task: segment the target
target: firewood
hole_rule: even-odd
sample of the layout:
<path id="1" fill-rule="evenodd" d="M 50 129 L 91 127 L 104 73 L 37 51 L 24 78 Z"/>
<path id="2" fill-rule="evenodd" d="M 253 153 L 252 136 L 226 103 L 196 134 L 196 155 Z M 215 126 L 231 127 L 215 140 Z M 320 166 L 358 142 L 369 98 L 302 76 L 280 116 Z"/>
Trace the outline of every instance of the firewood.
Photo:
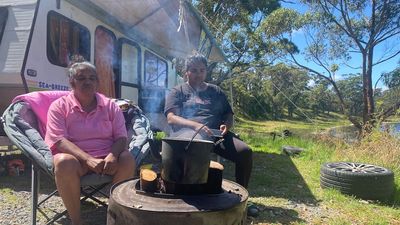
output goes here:
<path id="1" fill-rule="evenodd" d="M 224 167 L 223 165 L 219 163 L 214 161 L 210 161 L 209 171 L 208 176 L 208 178 L 206 186 L 206 192 L 209 194 L 214 194 L 221 193 L 222 191 L 222 187 L 223 173 Z"/>
<path id="2" fill-rule="evenodd" d="M 141 169 L 140 172 L 140 188 L 142 191 L 149 192 L 155 192 L 157 189 L 158 180 L 157 177 L 157 173 L 150 169 Z"/>

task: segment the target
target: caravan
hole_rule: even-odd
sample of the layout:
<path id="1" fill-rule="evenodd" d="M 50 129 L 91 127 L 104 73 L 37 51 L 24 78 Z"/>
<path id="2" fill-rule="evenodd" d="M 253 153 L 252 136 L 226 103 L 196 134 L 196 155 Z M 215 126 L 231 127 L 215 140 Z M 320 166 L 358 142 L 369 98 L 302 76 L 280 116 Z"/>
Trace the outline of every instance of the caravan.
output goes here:
<path id="1" fill-rule="evenodd" d="M 203 53 L 212 61 L 222 61 L 226 59 L 197 12 L 187 0 L 148 0 L 144 1 L 124 0 L 115 1 L 103 0 L 1 0 L 0 8 L 0 114 L 16 95 L 39 90 L 69 90 L 66 68 L 72 56 L 78 54 L 83 56 L 97 67 L 100 79 L 99 91 L 109 97 L 129 99 L 140 106 L 151 119 L 153 126 L 157 129 L 164 130 L 166 123 L 162 114 L 164 97 L 168 90 L 181 81 L 176 69 L 175 59 L 183 58 L 195 50 Z"/>

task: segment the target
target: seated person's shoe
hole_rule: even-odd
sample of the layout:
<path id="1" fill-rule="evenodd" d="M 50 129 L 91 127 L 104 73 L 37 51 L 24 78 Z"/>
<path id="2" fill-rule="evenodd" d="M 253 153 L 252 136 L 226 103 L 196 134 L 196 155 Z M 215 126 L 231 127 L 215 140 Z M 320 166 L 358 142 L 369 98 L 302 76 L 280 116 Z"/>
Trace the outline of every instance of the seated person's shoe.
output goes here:
<path id="1" fill-rule="evenodd" d="M 259 211 L 260 211 L 258 207 L 255 205 L 251 203 L 249 203 L 247 207 L 247 216 L 253 217 L 257 217 L 259 215 Z"/>

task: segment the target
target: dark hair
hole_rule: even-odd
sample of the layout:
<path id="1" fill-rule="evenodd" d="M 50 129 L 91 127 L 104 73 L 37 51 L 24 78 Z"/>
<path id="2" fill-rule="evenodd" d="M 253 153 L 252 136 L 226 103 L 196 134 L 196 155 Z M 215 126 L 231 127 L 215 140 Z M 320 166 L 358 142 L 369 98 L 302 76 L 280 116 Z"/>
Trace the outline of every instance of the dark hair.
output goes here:
<path id="1" fill-rule="evenodd" d="M 196 53 L 192 55 L 187 57 L 185 63 L 185 71 L 188 71 L 191 66 L 198 63 L 203 63 L 207 68 L 207 61 L 206 57 L 199 53 Z"/>
<path id="2" fill-rule="evenodd" d="M 94 71 L 96 71 L 96 67 L 92 64 L 84 59 L 84 57 L 79 55 L 75 55 L 71 57 L 71 61 L 68 67 L 67 75 L 70 79 L 74 77 L 78 72 L 80 70 L 86 68 L 91 69 Z"/>

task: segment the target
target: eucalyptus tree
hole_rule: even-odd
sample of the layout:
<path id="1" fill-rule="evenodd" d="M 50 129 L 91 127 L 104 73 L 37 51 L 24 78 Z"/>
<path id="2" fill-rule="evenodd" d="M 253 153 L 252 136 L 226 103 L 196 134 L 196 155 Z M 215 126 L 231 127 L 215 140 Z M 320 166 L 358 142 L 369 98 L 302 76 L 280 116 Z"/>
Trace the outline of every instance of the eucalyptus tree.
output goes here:
<path id="1" fill-rule="evenodd" d="M 306 93 L 307 95 L 306 99 L 308 108 L 312 110 L 315 115 L 326 112 L 328 114 L 331 112 L 338 112 L 337 109 L 336 97 L 335 95 L 330 88 L 330 84 L 326 81 L 325 80 L 317 79 L 313 85 L 310 88 L 309 92 Z"/>
<path id="2" fill-rule="evenodd" d="M 263 74 L 252 71 L 246 71 L 232 78 L 233 93 L 235 97 L 233 105 L 237 110 L 235 111 L 248 118 L 257 119 L 266 119 L 271 118 L 271 115 L 275 115 L 274 112 L 276 110 L 271 102 L 271 99 L 267 91 L 269 86 L 266 84 L 266 80 Z"/>
<path id="3" fill-rule="evenodd" d="M 265 59 L 269 56 L 262 46 L 265 44 L 260 38 L 256 36 L 255 30 L 260 26 L 262 20 L 273 11 L 280 7 L 279 0 L 265 0 L 261 1 L 255 0 L 200 0 L 202 1 L 193 0 L 192 3 L 197 9 L 218 41 L 222 44 L 222 47 L 229 61 L 229 65 L 220 65 L 214 72 L 212 77 L 208 78 L 214 83 L 219 84 L 230 76 L 236 76 L 250 69 L 259 68 L 270 64 L 270 60 Z M 217 65 L 214 63 L 209 66 L 214 69 Z"/>
<path id="4" fill-rule="evenodd" d="M 363 115 L 363 101 L 362 76 L 359 74 L 350 74 L 348 75 L 344 75 L 344 79 L 339 80 L 337 81 L 337 85 L 339 89 L 342 93 L 347 93 L 342 97 L 345 99 L 343 99 L 345 103 L 348 108 L 348 111 L 351 116 L 360 117 Z"/>
<path id="5" fill-rule="evenodd" d="M 389 88 L 383 92 L 379 99 L 380 100 L 379 109 L 384 117 L 387 117 L 396 113 L 398 113 L 398 110 L 400 106 L 400 100 L 399 102 L 400 96 L 400 63 L 398 67 L 392 71 L 387 73 L 383 73 L 382 76 L 384 84 Z"/>
<path id="6" fill-rule="evenodd" d="M 310 79 L 307 72 L 301 69 L 290 67 L 280 62 L 279 64 L 265 68 L 262 72 L 268 82 L 270 86 L 266 91 L 269 95 L 273 104 L 273 108 L 275 109 L 275 114 L 279 113 L 276 110 L 285 108 L 287 109 L 288 117 L 292 118 L 295 111 L 297 107 L 302 108 L 306 108 L 305 102 L 301 101 L 306 97 L 305 92 L 308 91 L 308 83 Z M 275 117 L 279 117 L 276 114 Z"/>
<path id="7" fill-rule="evenodd" d="M 337 95 L 341 106 L 341 110 L 355 126 L 361 129 L 363 125 L 374 124 L 376 115 L 372 84 L 372 76 L 374 66 L 400 55 L 399 37 L 400 33 L 400 5 L 398 0 L 302 0 L 297 3 L 302 3 L 309 11 L 302 14 L 293 10 L 281 8 L 271 13 L 261 24 L 257 31 L 270 41 L 268 46 L 269 50 L 282 57 L 287 61 L 307 70 L 313 74 L 328 81 Z M 339 66 L 351 66 L 359 69 L 362 77 L 362 98 L 363 106 L 362 121 L 350 114 L 344 98 L 345 93 L 339 90 L 336 83 Z M 293 34 L 301 30 L 306 38 L 306 46 L 303 50 L 294 45 Z M 346 64 L 355 54 L 360 60 L 360 65 L 350 65 Z M 382 55 L 377 55 L 376 46 L 386 47 Z M 299 52 L 305 58 L 306 62 L 300 61 Z"/>

